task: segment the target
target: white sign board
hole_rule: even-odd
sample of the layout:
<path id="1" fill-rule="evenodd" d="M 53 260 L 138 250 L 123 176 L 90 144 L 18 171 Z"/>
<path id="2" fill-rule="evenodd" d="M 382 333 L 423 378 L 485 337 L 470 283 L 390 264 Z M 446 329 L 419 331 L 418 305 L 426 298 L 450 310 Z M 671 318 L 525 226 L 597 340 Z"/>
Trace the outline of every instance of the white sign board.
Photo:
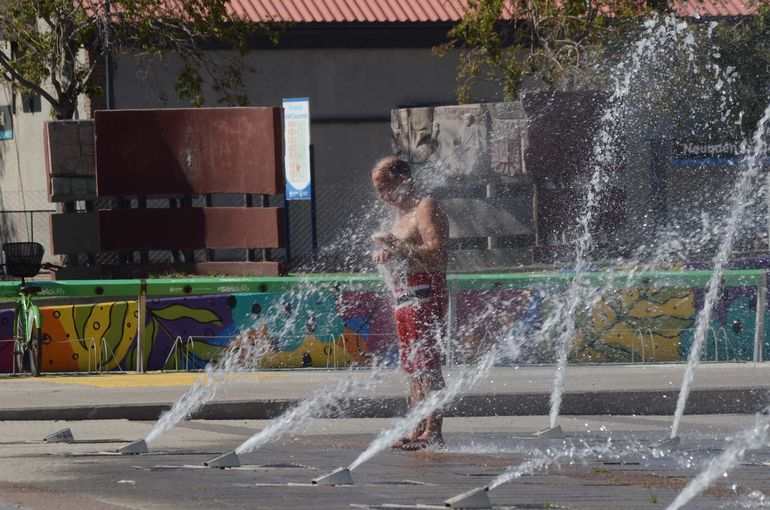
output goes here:
<path id="1" fill-rule="evenodd" d="M 285 200 L 311 200 L 310 138 L 309 98 L 290 98 L 283 99 L 284 119 L 284 137 L 285 151 L 284 158 L 286 181 Z"/>

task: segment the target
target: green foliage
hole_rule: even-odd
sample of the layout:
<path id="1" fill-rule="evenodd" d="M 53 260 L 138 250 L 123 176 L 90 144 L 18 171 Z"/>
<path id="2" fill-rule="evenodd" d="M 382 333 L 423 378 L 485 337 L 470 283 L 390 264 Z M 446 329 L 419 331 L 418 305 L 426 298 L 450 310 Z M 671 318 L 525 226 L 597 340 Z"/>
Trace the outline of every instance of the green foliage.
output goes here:
<path id="1" fill-rule="evenodd" d="M 768 103 L 768 97 L 770 90 L 770 3 L 760 2 L 756 16 L 743 18 L 732 24 L 721 23 L 714 32 L 715 42 L 720 52 L 720 60 L 726 64 L 735 67 L 737 74 L 737 83 L 735 87 L 739 110 L 744 113 L 741 126 L 743 133 L 752 133 L 756 127 L 757 123 Z"/>
<path id="2" fill-rule="evenodd" d="M 669 14 L 675 6 L 675 0 L 566 0 L 560 3 L 549 0 L 470 0 L 464 19 L 448 33 L 449 42 L 437 48 L 436 53 L 443 56 L 451 48 L 459 49 L 457 96 L 460 103 L 468 100 L 472 89 L 480 80 L 498 83 L 506 100 L 516 99 L 524 76 L 532 77 L 546 89 L 569 90 L 584 88 L 600 89 L 605 71 L 632 41 L 637 40 L 642 21 L 651 13 Z M 744 136 L 753 131 L 767 104 L 770 91 L 770 2 L 757 2 L 757 15 L 723 19 L 715 27 L 710 23 L 690 23 L 690 29 L 698 41 L 697 50 L 703 52 L 704 61 L 714 61 L 723 71 L 731 66 L 736 73 L 736 83 L 732 86 L 736 104 L 730 106 L 733 114 L 743 112 L 740 130 Z M 671 121 L 681 129 L 694 115 L 680 97 L 698 86 L 685 63 L 671 61 L 669 82 L 682 93 L 672 95 L 668 89 L 651 100 L 659 105 L 652 110 L 683 114 L 681 119 L 675 118 Z M 708 104 L 719 104 L 721 91 L 712 88 L 712 97 L 703 99 Z M 730 126 L 722 126 L 713 137 L 723 141 Z M 690 95 L 703 96 L 702 90 Z"/>
<path id="3" fill-rule="evenodd" d="M 648 501 L 652 504 L 657 504 L 658 500 L 656 488 L 651 482 L 647 481 L 645 481 L 643 486 L 649 491 L 650 495 L 650 497 Z"/>
<path id="4" fill-rule="evenodd" d="M 523 77 L 527 75 L 539 77 L 547 87 L 559 89 L 578 79 L 587 68 L 591 56 L 612 45 L 620 35 L 634 29 L 640 16 L 654 11 L 667 12 L 670 8 L 668 1 L 640 2 L 633 0 L 566 0 L 560 3 L 549 0 L 470 0 L 464 19 L 449 32 L 449 42 L 437 48 L 436 52 L 442 56 L 451 48 L 460 48 L 457 95 L 460 102 L 467 101 L 472 88 L 477 80 L 489 80 L 501 83 L 506 101 L 516 98 Z"/>
<path id="5" fill-rule="evenodd" d="M 230 11 L 228 0 L 188 0 L 184 2 L 169 2 L 165 0 L 5 0 L 0 3 L 0 31 L 3 40 L 10 41 L 10 47 L 0 52 L 0 77 L 14 86 L 19 91 L 39 94 L 51 104 L 55 118 L 67 119 L 75 114 L 79 94 L 96 95 L 104 92 L 92 81 L 96 64 L 102 61 L 107 53 L 133 55 L 147 59 L 163 59 L 165 52 L 173 52 L 181 59 L 182 69 L 176 78 L 175 89 L 179 96 L 197 106 L 205 104 L 204 87 L 208 82 L 220 103 L 242 105 L 246 102 L 245 96 L 236 92 L 243 87 L 242 73 L 247 70 L 240 57 L 247 52 L 249 37 L 255 33 L 269 37 L 274 43 L 284 27 L 274 24 L 254 24 Z M 213 49 L 236 50 L 236 57 L 223 56 L 224 52 L 209 52 Z"/>

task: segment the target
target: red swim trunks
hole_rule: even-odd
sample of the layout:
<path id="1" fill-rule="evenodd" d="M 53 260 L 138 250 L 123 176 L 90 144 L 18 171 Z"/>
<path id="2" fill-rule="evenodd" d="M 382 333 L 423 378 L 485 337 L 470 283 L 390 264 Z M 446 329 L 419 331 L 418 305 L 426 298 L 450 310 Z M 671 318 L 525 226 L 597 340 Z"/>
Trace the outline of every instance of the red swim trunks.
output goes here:
<path id="1" fill-rule="evenodd" d="M 402 368 L 410 375 L 442 362 L 441 352 L 437 340 L 444 337 L 443 330 L 448 298 L 445 273 L 415 273 L 407 276 L 406 288 L 396 288 L 396 302 L 395 315 Z"/>

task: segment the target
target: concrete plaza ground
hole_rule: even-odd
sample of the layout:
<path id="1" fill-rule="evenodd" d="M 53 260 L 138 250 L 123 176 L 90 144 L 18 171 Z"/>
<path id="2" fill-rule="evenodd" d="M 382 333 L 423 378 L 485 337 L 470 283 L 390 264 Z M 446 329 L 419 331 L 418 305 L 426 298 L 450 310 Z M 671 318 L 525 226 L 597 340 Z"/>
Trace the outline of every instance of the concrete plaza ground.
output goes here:
<path id="1" fill-rule="evenodd" d="M 488 493 L 495 508 L 569 508 L 574 509 L 665 508 L 685 485 L 768 401 L 770 364 L 702 364 L 696 372 L 694 388 L 681 429 L 682 449 L 660 458 L 648 446 L 667 437 L 684 367 L 680 365 L 602 365 L 569 367 L 561 423 L 568 437 L 559 440 L 535 439 L 530 434 L 546 426 L 553 367 L 496 368 L 448 409 L 445 449 L 415 453 L 384 451 L 353 472 L 353 487 L 319 487 L 309 485 L 310 480 L 352 462 L 383 429 L 405 410 L 405 380 L 397 370 L 384 371 L 379 383 L 363 397 L 351 394 L 350 417 L 312 420 L 305 429 L 269 443 L 254 452 L 241 455 L 241 468 L 221 470 L 202 467 L 205 461 L 234 448 L 271 422 L 267 419 L 317 391 L 327 390 L 348 376 L 365 381 L 370 371 L 275 371 L 241 374 L 197 414 L 209 419 L 185 420 L 150 445 L 151 453 L 137 456 L 116 455 L 115 449 L 147 435 L 159 413 L 182 395 L 199 374 L 120 374 L 0 378 L 0 510 L 48 508 L 76 509 L 107 508 L 410 508 L 441 507 L 447 498 L 488 483 L 511 466 L 529 465 L 537 467 Z M 748 496 L 754 491 L 770 492 L 770 447 L 749 452 L 743 463 L 686 508 L 759 508 L 770 504 Z M 43 443 L 42 437 L 69 426 L 77 442 L 69 444 Z M 447 370 L 448 381 L 459 375 L 458 369 Z"/>
<path id="2" fill-rule="evenodd" d="M 568 436 L 562 440 L 534 439 L 526 436 L 547 422 L 547 417 L 454 418 L 446 421 L 446 450 L 415 453 L 385 451 L 353 471 L 353 487 L 317 487 L 308 482 L 354 460 L 389 419 L 316 420 L 300 433 L 277 440 L 252 453 L 241 455 L 242 467 L 224 470 L 205 468 L 201 463 L 235 447 L 269 421 L 185 421 L 151 445 L 152 454 L 129 456 L 114 455 L 114 449 L 146 434 L 153 423 L 121 420 L 73 422 L 0 422 L 0 509 L 94 509 L 247 508 L 273 509 L 408 508 L 441 507 L 447 498 L 488 483 L 508 467 L 549 457 L 557 462 L 505 484 L 488 493 L 495 508 L 641 509 L 666 507 L 691 477 L 724 447 L 724 439 L 749 423 L 749 417 L 732 415 L 686 416 L 682 429 L 683 449 L 664 458 L 654 458 L 647 445 L 665 436 L 671 417 L 582 416 L 563 417 L 560 421 Z M 745 508 L 751 490 L 770 491 L 768 472 L 769 449 L 750 452 L 744 463 L 687 507 L 700 509 Z M 39 438 L 65 425 L 70 427 L 78 442 L 71 444 L 46 444 Z"/>

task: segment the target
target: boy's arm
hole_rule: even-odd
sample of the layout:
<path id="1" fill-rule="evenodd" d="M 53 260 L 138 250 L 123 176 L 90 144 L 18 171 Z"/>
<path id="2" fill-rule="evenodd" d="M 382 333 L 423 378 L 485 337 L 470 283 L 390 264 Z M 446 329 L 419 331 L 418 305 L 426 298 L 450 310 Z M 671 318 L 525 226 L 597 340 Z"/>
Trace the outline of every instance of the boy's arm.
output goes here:
<path id="1" fill-rule="evenodd" d="M 415 247 L 413 257 L 432 266 L 441 267 L 446 266 L 447 260 L 447 247 L 449 236 L 449 229 L 447 217 L 432 198 L 424 198 L 418 206 L 416 213 L 417 227 L 422 240 L 422 245 Z"/>

